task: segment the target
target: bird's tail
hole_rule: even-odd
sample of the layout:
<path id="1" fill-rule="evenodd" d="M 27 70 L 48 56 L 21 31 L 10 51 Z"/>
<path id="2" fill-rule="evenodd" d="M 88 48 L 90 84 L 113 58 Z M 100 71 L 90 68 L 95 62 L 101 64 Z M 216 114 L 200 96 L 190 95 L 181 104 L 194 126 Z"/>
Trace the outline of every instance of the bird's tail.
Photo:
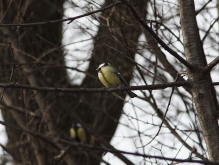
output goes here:
<path id="1" fill-rule="evenodd" d="M 129 90 L 127 91 L 126 91 L 128 95 L 132 98 L 137 97 L 137 95 L 133 92 Z"/>

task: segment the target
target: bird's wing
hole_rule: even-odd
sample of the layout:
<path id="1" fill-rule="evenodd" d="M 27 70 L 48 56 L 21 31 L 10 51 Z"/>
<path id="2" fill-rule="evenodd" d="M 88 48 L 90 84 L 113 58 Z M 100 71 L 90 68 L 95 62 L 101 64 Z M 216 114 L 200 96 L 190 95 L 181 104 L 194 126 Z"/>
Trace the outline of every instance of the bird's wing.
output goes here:
<path id="1" fill-rule="evenodd" d="M 72 128 L 70 128 L 70 134 L 71 138 L 76 138 L 76 133 L 74 129 Z"/>
<path id="2" fill-rule="evenodd" d="M 85 142 L 86 138 L 85 132 L 83 128 L 79 128 L 77 132 L 78 132 L 78 135 L 80 142 L 83 142 L 81 143 Z"/>
<path id="3" fill-rule="evenodd" d="M 120 79 L 124 85 L 128 87 L 129 86 L 123 76 L 122 76 L 118 71 L 114 73 L 120 78 Z"/>

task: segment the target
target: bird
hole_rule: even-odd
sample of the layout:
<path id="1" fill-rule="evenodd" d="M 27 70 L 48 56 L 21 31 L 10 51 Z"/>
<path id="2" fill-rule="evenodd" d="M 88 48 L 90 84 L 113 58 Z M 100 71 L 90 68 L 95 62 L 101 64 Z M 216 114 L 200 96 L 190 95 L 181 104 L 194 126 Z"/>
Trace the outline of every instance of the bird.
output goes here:
<path id="1" fill-rule="evenodd" d="M 70 129 L 70 137 L 74 139 L 78 142 L 83 143 L 85 143 L 86 139 L 86 136 L 85 131 L 81 124 L 76 122 L 77 123 L 73 123 Z"/>
<path id="2" fill-rule="evenodd" d="M 100 64 L 96 70 L 98 71 L 98 77 L 99 79 L 105 87 L 109 88 L 112 87 L 129 87 L 129 86 L 124 78 L 110 63 L 106 62 L 101 64 Z M 136 97 L 137 95 L 131 91 L 130 90 L 126 90 L 127 94 L 132 98 Z"/>

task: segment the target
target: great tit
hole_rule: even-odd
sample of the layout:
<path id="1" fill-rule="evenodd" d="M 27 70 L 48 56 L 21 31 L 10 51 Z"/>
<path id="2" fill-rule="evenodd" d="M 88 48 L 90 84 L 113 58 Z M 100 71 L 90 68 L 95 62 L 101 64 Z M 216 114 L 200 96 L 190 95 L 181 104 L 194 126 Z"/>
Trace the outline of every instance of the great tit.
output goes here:
<path id="1" fill-rule="evenodd" d="M 120 73 L 113 67 L 112 67 L 110 63 L 103 63 L 99 65 L 100 66 L 96 69 L 98 72 L 98 77 L 99 79 L 102 83 L 104 85 L 108 88 L 113 87 L 119 87 L 123 86 L 125 87 L 129 87 L 129 86 L 126 81 Z M 132 98 L 136 97 L 137 95 L 129 90 L 126 90 L 127 94 Z"/>
<path id="2" fill-rule="evenodd" d="M 84 130 L 80 123 L 73 123 L 72 127 L 70 129 L 70 137 L 74 139 L 78 142 L 84 143 L 86 140 L 86 135 Z"/>

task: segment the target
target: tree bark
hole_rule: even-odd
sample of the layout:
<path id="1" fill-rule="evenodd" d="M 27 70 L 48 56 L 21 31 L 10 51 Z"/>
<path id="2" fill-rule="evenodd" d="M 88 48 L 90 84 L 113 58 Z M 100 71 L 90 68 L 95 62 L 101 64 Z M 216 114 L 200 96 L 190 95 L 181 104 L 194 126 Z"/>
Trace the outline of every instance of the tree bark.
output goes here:
<path id="1" fill-rule="evenodd" d="M 219 161 L 219 132 L 217 120 L 217 111 L 218 111 L 217 107 L 218 103 L 214 99 L 215 92 L 212 88 L 212 83 L 209 71 L 206 73 L 203 69 L 207 64 L 204 53 L 199 34 L 199 30 L 197 25 L 195 7 L 194 1 L 179 0 L 180 21 L 182 28 L 182 32 L 183 36 L 184 44 L 185 55 L 188 62 L 193 65 L 194 69 L 188 69 L 188 77 L 191 84 L 191 91 L 195 105 L 197 110 L 200 123 L 202 128 L 203 134 L 206 144 L 210 160 L 215 161 Z"/>

